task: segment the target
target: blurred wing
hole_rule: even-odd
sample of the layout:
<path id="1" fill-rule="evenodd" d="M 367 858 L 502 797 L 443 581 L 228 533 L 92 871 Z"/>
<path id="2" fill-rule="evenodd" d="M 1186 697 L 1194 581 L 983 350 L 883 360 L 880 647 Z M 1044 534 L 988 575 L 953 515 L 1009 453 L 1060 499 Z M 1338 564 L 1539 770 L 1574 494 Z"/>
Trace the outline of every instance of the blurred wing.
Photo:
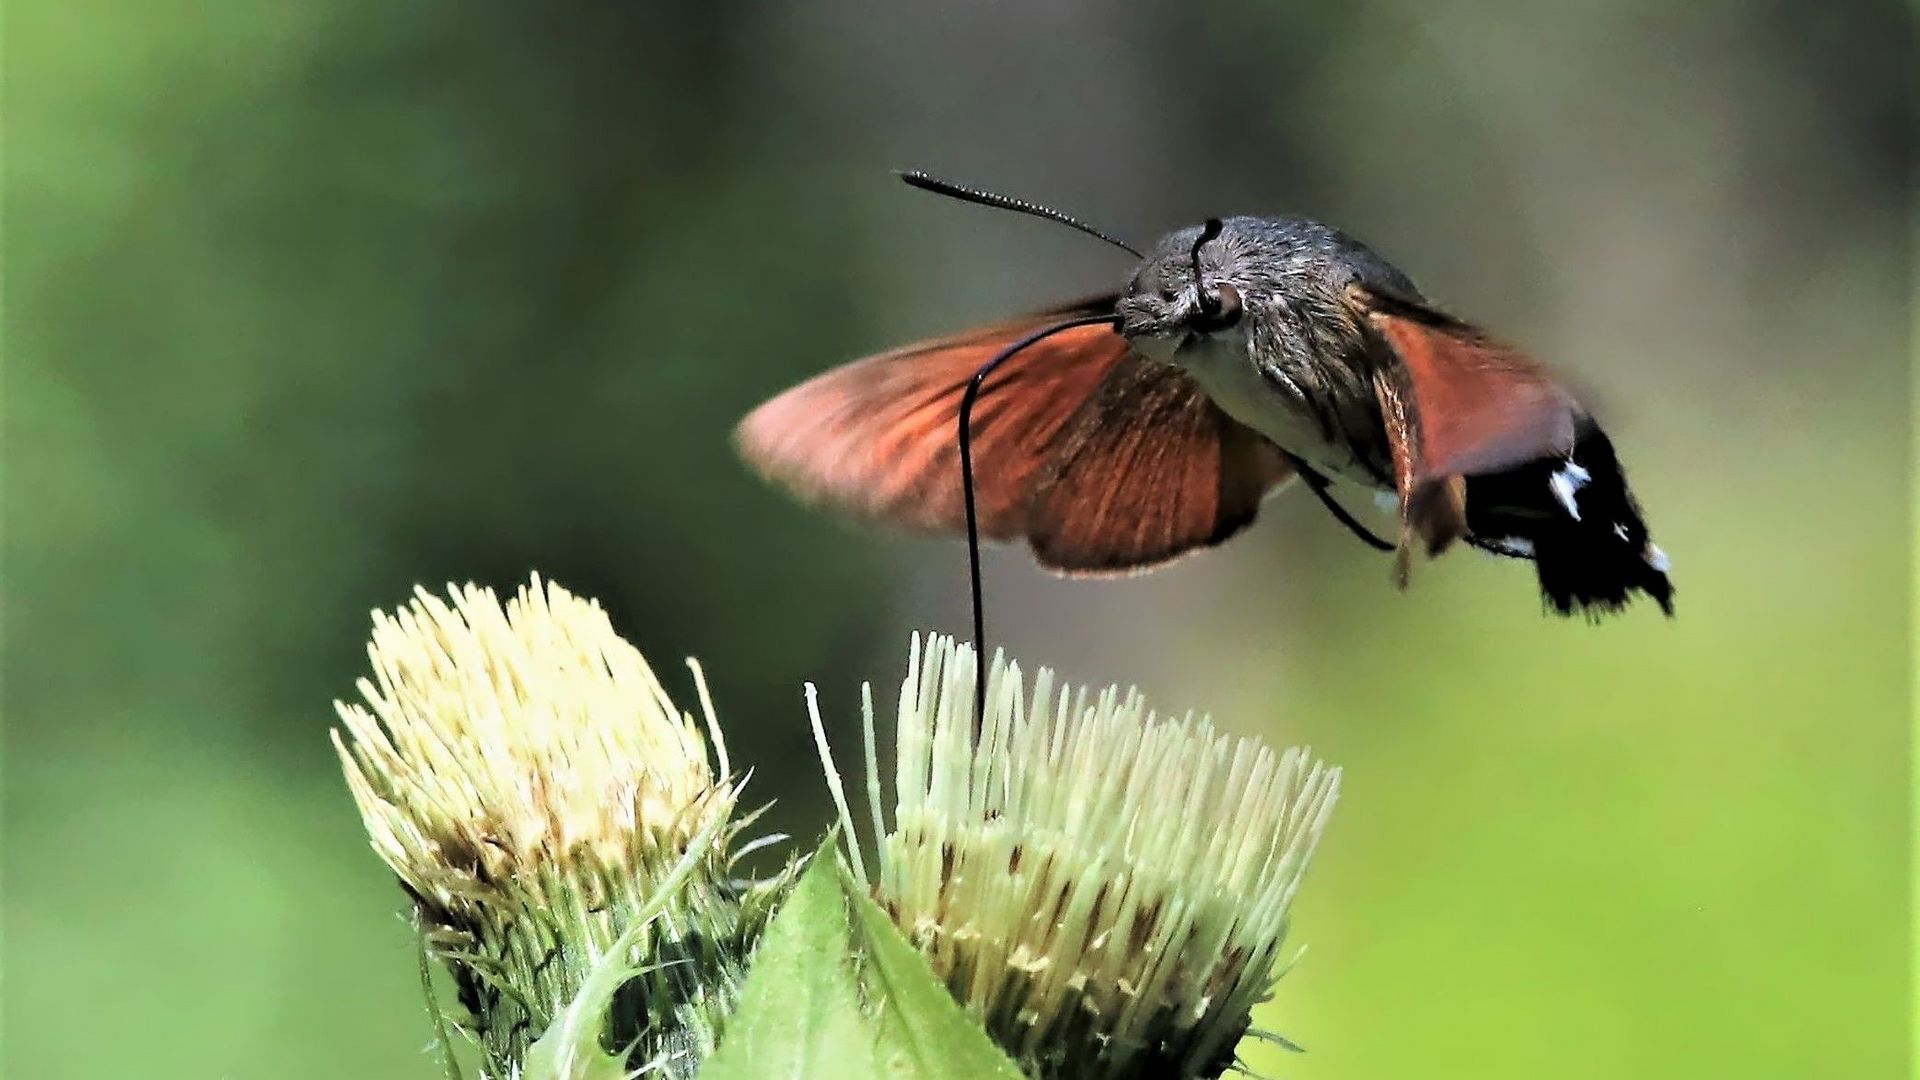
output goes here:
<path id="1" fill-rule="evenodd" d="M 1217 544 L 1252 522 L 1264 495 L 1293 475 L 1280 451 L 1260 435 L 1228 417 L 1178 368 L 1141 361 L 1115 367 L 1068 423 L 1056 455 L 1034 496 L 1030 532 L 1032 547 L 1042 564 L 1063 572 L 1097 574 L 1150 568 L 1196 548 Z"/>
<path id="2" fill-rule="evenodd" d="M 1546 455 L 1571 453 L 1585 411 L 1536 359 L 1493 341 L 1475 327 L 1413 304 L 1360 290 L 1356 297 L 1368 322 L 1391 347 L 1403 366 L 1410 425 L 1415 437 L 1412 466 L 1416 480 L 1497 472 Z"/>
<path id="3" fill-rule="evenodd" d="M 1025 335 L 1066 318 L 1112 310 L 1113 297 L 1104 298 L 856 361 L 816 377 L 768 401 L 745 418 L 735 432 L 739 451 L 755 469 L 806 499 L 874 519 L 928 531 L 962 531 L 965 519 L 957 440 L 958 409 L 968 380 L 995 354 Z M 1001 366 L 984 384 L 971 416 L 977 506 L 981 535 L 1004 540 L 1026 535 L 1026 511 L 1035 481 L 1067 422 L 1114 368 L 1130 363 L 1127 341 L 1106 325 L 1070 329 L 1034 344 Z"/>
<path id="4" fill-rule="evenodd" d="M 1374 386 L 1393 465 L 1395 486 L 1400 496 L 1401 535 L 1395 570 L 1396 581 L 1403 589 L 1407 584 L 1410 567 L 1410 538 L 1418 535 L 1424 542 L 1428 556 L 1436 555 L 1467 533 L 1464 482 L 1458 477 L 1420 475 L 1419 468 L 1419 439 L 1404 370 L 1383 370 L 1375 373 Z"/>

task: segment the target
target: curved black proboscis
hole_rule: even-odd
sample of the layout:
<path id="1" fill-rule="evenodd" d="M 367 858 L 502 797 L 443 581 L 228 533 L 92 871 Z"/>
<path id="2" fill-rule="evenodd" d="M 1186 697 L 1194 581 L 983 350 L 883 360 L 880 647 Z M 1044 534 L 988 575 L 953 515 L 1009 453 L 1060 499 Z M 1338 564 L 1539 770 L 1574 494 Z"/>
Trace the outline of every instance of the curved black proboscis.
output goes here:
<path id="1" fill-rule="evenodd" d="M 976 665 L 974 723 L 976 738 L 983 727 L 988 664 L 984 635 L 983 592 L 981 578 L 979 541 L 971 446 L 970 423 L 971 413 L 986 378 L 1002 364 L 1021 351 L 1046 338 L 1069 329 L 1098 324 L 1119 325 L 1115 315 L 1105 314 L 1077 317 L 1054 324 L 1030 334 L 1004 349 L 977 370 L 967 384 L 959 409 L 958 432 L 969 561 L 970 586 Z"/>

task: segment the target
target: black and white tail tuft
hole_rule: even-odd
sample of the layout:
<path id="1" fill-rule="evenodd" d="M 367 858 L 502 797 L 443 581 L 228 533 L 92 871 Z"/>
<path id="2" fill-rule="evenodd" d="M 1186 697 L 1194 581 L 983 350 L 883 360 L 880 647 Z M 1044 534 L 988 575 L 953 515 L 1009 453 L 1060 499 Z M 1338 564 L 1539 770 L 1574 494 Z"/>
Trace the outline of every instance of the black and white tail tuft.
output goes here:
<path id="1" fill-rule="evenodd" d="M 1467 521 L 1472 543 L 1491 552 L 1534 560 L 1544 600 L 1557 614 L 1570 615 L 1577 610 L 1593 618 L 1622 609 L 1637 591 L 1646 594 L 1671 617 L 1673 592 L 1666 555 L 1654 544 L 1606 435 L 1590 423 L 1580 434 L 1571 453 L 1538 458 L 1508 471 L 1469 477 L 1466 491 Z"/>

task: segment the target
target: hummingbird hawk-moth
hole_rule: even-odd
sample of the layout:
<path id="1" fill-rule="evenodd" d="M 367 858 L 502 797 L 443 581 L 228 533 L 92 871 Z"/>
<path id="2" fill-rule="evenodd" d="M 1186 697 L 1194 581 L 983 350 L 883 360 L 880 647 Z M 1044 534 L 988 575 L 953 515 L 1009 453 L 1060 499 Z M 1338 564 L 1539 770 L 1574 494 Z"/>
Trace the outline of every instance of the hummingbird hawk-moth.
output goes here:
<path id="1" fill-rule="evenodd" d="M 1297 217 L 1230 217 L 1170 232 L 1145 255 L 1075 219 L 1038 205 L 907 173 L 914 186 L 1062 222 L 1123 247 L 1141 260 L 1119 291 L 850 363 L 802 383 L 760 406 L 738 425 L 738 448 L 757 470 L 809 500 L 922 531 L 967 532 L 973 543 L 976 637 L 979 629 L 977 537 L 1026 542 L 1041 565 L 1068 575 L 1141 571 L 1225 540 L 1251 523 L 1263 498 L 1298 478 L 1361 539 L 1395 553 L 1396 580 L 1404 587 L 1413 552 L 1436 556 L 1457 542 L 1534 563 L 1545 606 L 1560 615 L 1613 613 L 1641 592 L 1672 614 L 1666 556 L 1653 544 L 1609 439 L 1589 412 L 1538 360 L 1437 307 L 1399 270 L 1364 244 L 1329 226 Z M 1389 495 L 1398 503 L 1397 536 L 1380 540 L 1332 498 L 1332 477 Z"/>

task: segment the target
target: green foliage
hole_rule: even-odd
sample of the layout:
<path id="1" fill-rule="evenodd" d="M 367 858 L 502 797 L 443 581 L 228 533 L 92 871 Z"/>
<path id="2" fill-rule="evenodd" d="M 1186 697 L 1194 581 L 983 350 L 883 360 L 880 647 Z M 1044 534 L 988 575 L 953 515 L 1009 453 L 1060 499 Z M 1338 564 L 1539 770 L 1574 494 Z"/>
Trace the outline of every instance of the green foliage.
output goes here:
<path id="1" fill-rule="evenodd" d="M 702 1080 L 837 1080 L 848 1077 L 887 1077 L 902 1080 L 1019 1080 L 1021 1074 L 960 1009 L 923 961 L 878 908 L 857 889 L 842 888 L 846 879 L 830 843 L 819 851 L 785 905 L 774 918 L 752 963 L 739 1008 L 718 1051 L 701 1072 Z M 850 934 L 847 907 L 850 893 L 859 926 L 857 934 Z"/>
<path id="2" fill-rule="evenodd" d="M 871 1021 L 864 1015 L 850 957 L 847 910 L 830 849 L 823 847 L 771 924 L 754 957 L 739 1006 L 718 1051 L 701 1072 L 702 1080 L 757 1080 L 768 1077 L 864 1076 L 873 1074 Z"/>
<path id="3" fill-rule="evenodd" d="M 870 990 L 882 1001 L 879 1014 L 880 1054 L 885 1075 L 899 1077 L 966 1077 L 1019 1079 L 1021 1073 L 976 1027 L 933 975 L 925 959 L 904 938 L 877 905 L 863 892 L 854 892 L 853 905 L 866 948 L 864 971 Z"/>

